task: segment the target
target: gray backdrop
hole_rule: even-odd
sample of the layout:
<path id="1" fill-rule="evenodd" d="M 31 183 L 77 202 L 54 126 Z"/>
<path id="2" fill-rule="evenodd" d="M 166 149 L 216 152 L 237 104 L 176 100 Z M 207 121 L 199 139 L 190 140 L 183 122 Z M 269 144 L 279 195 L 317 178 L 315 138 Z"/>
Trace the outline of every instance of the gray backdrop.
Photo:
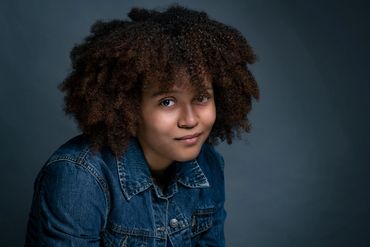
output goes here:
<path id="1" fill-rule="evenodd" d="M 364 1 L 288 1 L 235 1 L 202 1 L 190 0 L 178 2 L 195 9 L 204 10 L 212 17 L 238 28 L 249 40 L 259 57 L 258 63 L 252 67 L 261 88 L 261 101 L 254 104 L 254 110 L 250 116 L 253 127 L 252 133 L 232 146 L 223 144 L 218 147 L 226 159 L 226 184 L 228 217 L 226 223 L 226 237 L 228 246 L 337 246 L 370 246 L 370 204 L 369 157 L 370 145 L 369 68 L 370 44 L 368 6 Z M 57 147 L 78 132 L 73 122 L 65 117 L 62 111 L 62 95 L 56 88 L 70 70 L 69 52 L 73 45 L 87 35 L 91 24 L 98 19 L 124 18 L 132 6 L 163 7 L 175 1 L 71 1 L 34 1 L 10 0 L 0 2 L 1 29 L 0 34 L 1 73 L 0 104 L 1 163 L 0 246 L 19 246 L 23 245 L 27 216 L 31 202 L 33 181 L 42 164 Z"/>

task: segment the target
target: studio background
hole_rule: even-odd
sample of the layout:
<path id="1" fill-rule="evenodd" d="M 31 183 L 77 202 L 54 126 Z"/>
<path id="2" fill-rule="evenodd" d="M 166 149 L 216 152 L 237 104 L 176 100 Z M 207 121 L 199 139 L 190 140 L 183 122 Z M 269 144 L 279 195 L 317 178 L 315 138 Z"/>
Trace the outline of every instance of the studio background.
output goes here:
<path id="1" fill-rule="evenodd" d="M 174 2 L 199 10 L 205 10 L 211 17 L 237 28 L 246 36 L 258 56 L 258 62 L 251 67 L 260 86 L 261 100 L 255 103 L 250 118 L 253 127 L 251 133 L 231 146 L 222 143 L 218 148 L 225 158 L 226 194 L 226 207 L 228 215 L 225 227 L 227 246 L 280 247 L 301 246 L 370 246 L 370 154 L 369 59 L 370 55 L 369 6 L 365 1 L 333 1 L 274 0 L 182 1 L 95 1 L 45 1 L 8 0 L 0 2 L 0 55 L 0 84 L 0 162 L 1 166 L 0 181 L 1 198 L 0 209 L 0 246 L 22 246 L 33 192 L 33 182 L 38 171 L 52 152 L 68 139 L 79 133 L 74 122 L 63 115 L 62 107 L 63 96 L 56 88 L 70 70 L 69 53 L 74 44 L 79 43 L 88 34 L 91 24 L 98 19 L 126 18 L 129 9 L 134 6 L 153 8 L 162 8 Z"/>

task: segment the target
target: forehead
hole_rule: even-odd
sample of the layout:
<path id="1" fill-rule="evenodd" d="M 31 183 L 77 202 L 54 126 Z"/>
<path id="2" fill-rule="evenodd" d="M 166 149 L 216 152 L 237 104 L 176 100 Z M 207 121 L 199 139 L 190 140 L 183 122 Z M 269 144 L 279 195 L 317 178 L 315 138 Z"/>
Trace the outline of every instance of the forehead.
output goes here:
<path id="1" fill-rule="evenodd" d="M 183 68 L 176 70 L 174 74 L 173 79 L 167 82 L 149 81 L 144 84 L 143 90 L 143 94 L 152 94 L 158 92 L 163 92 L 175 90 L 176 91 L 180 91 L 189 92 L 196 91 L 200 92 L 210 88 L 212 88 L 212 82 L 211 77 L 208 73 L 204 72 L 198 74 L 199 78 L 202 82 L 197 84 L 192 82 L 189 73 Z"/>

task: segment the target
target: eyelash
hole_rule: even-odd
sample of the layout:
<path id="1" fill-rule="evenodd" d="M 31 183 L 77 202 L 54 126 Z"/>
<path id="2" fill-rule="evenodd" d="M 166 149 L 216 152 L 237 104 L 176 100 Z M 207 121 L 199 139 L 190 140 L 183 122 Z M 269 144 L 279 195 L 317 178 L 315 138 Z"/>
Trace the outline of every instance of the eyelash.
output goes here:
<path id="1" fill-rule="evenodd" d="M 208 102 L 209 99 L 210 101 L 211 97 L 212 96 L 206 95 L 201 95 L 196 98 L 196 99 L 199 103 L 203 104 Z M 205 99 L 207 101 L 203 102 L 205 101 L 201 101 Z"/>
<path id="2" fill-rule="evenodd" d="M 165 98 L 161 100 L 160 101 L 159 105 L 165 107 L 169 107 L 171 106 L 167 106 L 163 104 L 165 101 L 171 101 L 175 103 L 175 100 L 173 99 L 167 98 Z"/>
<path id="3" fill-rule="evenodd" d="M 172 107 L 176 102 L 176 100 L 171 98 L 163 98 L 165 99 L 161 99 L 159 103 L 160 106 L 168 108 L 168 107 Z M 209 95 L 200 95 L 194 99 L 198 104 L 206 104 L 211 98 L 211 96 Z M 165 103 L 166 101 L 170 101 L 174 103 L 171 105 L 164 105 L 164 101 Z"/>

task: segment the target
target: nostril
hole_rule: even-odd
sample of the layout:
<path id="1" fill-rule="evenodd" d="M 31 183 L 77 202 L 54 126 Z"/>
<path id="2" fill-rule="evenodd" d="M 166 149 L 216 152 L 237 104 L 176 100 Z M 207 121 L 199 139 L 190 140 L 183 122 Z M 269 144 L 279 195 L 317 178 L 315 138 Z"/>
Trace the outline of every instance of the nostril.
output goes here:
<path id="1" fill-rule="evenodd" d="M 189 129 L 194 127 L 198 125 L 198 121 L 195 114 L 194 115 L 193 108 L 192 110 L 190 106 L 189 108 L 184 109 L 178 122 L 178 127 L 181 128 L 185 128 Z"/>
<path id="2" fill-rule="evenodd" d="M 190 129 L 195 127 L 199 124 L 197 122 L 191 123 L 180 123 L 179 121 L 178 126 L 180 128 Z"/>

